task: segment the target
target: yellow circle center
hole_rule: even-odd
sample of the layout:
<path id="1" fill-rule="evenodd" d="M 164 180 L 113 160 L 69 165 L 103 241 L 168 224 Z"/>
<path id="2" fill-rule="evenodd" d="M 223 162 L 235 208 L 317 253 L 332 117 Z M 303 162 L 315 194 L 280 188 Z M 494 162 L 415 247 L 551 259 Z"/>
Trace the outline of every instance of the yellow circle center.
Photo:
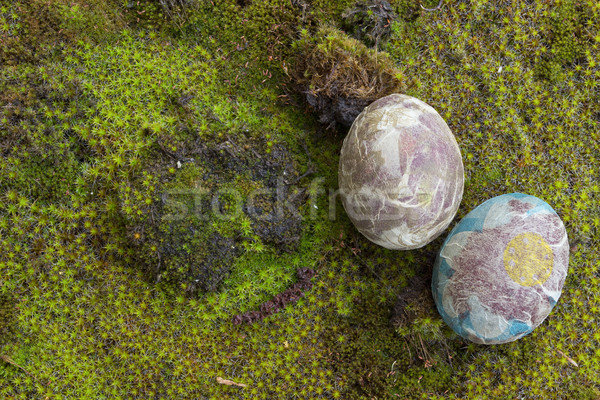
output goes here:
<path id="1" fill-rule="evenodd" d="M 543 284 L 549 277 L 552 271 L 553 263 L 553 255 L 552 250 L 542 236 L 536 233 L 530 233 L 528 232 L 517 235 L 509 242 L 504 251 L 504 264 L 506 271 L 512 280 L 523 286 L 534 286 L 538 284 Z"/>

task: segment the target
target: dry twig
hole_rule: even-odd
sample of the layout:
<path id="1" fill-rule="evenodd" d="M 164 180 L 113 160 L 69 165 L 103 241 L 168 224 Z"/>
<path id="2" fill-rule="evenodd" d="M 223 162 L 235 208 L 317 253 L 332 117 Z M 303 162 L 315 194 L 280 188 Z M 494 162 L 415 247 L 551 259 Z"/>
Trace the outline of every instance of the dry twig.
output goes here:
<path id="1" fill-rule="evenodd" d="M 247 387 L 247 385 L 246 384 L 238 383 L 235 382 L 230 380 L 224 379 L 220 377 L 217 377 L 217 381 L 218 383 L 230 386 Z"/>
<path id="2" fill-rule="evenodd" d="M 567 359 L 567 361 L 573 365 L 578 368 L 579 367 L 577 363 L 573 359 L 568 356 L 563 352 L 562 351 L 557 349 L 557 352 L 561 355 Z"/>

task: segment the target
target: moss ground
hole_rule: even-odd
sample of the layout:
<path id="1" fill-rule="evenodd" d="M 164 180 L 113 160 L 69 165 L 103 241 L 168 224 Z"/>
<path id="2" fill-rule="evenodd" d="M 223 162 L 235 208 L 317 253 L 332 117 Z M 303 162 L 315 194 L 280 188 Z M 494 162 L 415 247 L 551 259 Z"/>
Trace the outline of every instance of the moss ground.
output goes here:
<path id="1" fill-rule="evenodd" d="M 531 334 L 514 343 L 497 346 L 471 345 L 450 332 L 436 312 L 428 290 L 433 260 L 443 238 L 412 252 L 392 252 L 372 245 L 358 233 L 326 190 L 337 188 L 337 162 L 344 131 L 326 132 L 300 97 L 291 93 L 287 73 L 300 27 L 310 32 L 323 22 L 339 27 L 352 1 L 234 1 L 0 0 L 0 378 L 0 399 L 117 399 L 124 398 L 205 399 L 561 398 L 600 399 L 600 205 L 600 7 L 595 1 L 443 1 L 439 10 L 425 11 L 412 1 L 390 1 L 397 19 L 391 22 L 389 38 L 378 46 L 414 84 L 406 92 L 436 107 L 456 135 L 465 163 L 465 195 L 456 221 L 491 196 L 518 191 L 538 196 L 553 206 L 566 223 L 571 249 L 569 273 L 561 299 L 548 319 Z M 262 305 L 295 284 L 300 267 L 315 269 L 312 286 L 282 309 L 254 323 L 234 323 L 235 315 L 260 310 Z M 289 201 L 281 220 L 267 221 L 248 217 L 247 195 L 262 189 L 254 205 L 266 212 L 275 210 L 278 183 Z M 216 205 L 196 198 L 204 190 L 220 192 Z M 200 204 L 214 211 L 207 216 L 191 211 Z M 427 0 L 421 5 L 433 9 L 439 2 Z M 164 217 L 184 213 L 183 220 Z"/>

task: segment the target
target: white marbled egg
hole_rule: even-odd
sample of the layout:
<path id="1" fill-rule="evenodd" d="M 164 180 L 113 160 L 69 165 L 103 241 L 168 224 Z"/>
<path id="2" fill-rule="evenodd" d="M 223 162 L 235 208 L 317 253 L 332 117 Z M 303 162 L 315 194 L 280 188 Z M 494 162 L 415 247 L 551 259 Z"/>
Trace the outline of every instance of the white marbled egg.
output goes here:
<path id="1" fill-rule="evenodd" d="M 464 171 L 459 147 L 453 134 L 441 116 L 430 106 L 422 101 L 408 95 L 394 94 L 377 100 L 364 109 L 354 122 L 343 144 L 340 158 L 338 179 L 342 202 L 348 215 L 357 229 L 371 241 L 386 248 L 403 250 L 419 248 L 436 238 L 452 221 L 461 202 L 464 183 Z"/>

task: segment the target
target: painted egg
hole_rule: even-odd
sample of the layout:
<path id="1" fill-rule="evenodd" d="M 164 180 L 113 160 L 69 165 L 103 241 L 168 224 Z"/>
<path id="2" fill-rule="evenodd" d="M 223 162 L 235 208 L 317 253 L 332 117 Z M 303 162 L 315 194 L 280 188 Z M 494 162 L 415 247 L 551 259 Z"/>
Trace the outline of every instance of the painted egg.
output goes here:
<path id="1" fill-rule="evenodd" d="M 354 122 L 342 146 L 338 175 L 341 201 L 349 217 L 357 229 L 371 241 L 389 249 L 407 250 L 422 247 L 440 235 L 453 219 L 462 199 L 464 180 L 464 171 L 459 147 L 453 134 L 441 116 L 430 106 L 422 101 L 406 95 L 394 94 L 377 100 L 364 109 Z"/>
<path id="2" fill-rule="evenodd" d="M 476 343 L 497 344 L 514 341 L 531 332 L 547 317 L 558 300 L 568 271 L 569 247 L 566 230 L 560 218 L 550 205 L 536 197 L 518 193 L 500 195 L 486 201 L 468 214 L 453 229 L 443 244 L 434 266 L 432 284 L 433 296 L 439 312 L 447 324 L 459 335 Z"/>

